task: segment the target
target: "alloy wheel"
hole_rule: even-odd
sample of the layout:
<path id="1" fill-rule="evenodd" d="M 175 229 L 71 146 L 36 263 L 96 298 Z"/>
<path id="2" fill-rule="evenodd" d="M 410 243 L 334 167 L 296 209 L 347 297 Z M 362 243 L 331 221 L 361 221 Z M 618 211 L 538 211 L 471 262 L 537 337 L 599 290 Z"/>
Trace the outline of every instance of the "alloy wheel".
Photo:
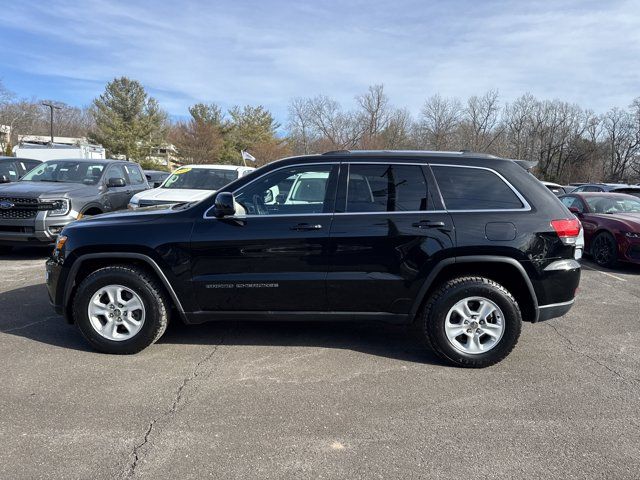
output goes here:
<path id="1" fill-rule="evenodd" d="M 611 261 L 615 253 L 614 249 L 615 247 L 607 236 L 601 234 L 595 239 L 594 244 L 592 249 L 592 253 L 595 261 L 600 265 L 608 265 Z"/>
<path id="2" fill-rule="evenodd" d="M 129 288 L 121 285 L 110 285 L 99 288 L 91 298 L 88 307 L 88 316 L 92 327 L 100 336 L 113 341 L 122 341 L 132 338 L 140 331 L 145 319 L 145 310 L 144 305 L 139 295 Z"/>
<path id="3" fill-rule="evenodd" d="M 505 321 L 502 311 L 496 303 L 484 297 L 467 297 L 454 304 L 447 314 L 444 326 L 446 337 L 453 347 L 466 354 L 477 355 L 491 350 L 498 344 L 504 333 Z"/>

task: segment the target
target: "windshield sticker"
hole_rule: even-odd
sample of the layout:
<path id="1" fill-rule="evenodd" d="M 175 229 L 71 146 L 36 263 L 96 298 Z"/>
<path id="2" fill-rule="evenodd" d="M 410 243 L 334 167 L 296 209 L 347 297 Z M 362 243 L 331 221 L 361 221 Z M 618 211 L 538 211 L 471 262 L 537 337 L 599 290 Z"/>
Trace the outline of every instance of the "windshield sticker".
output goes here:
<path id="1" fill-rule="evenodd" d="M 180 175 L 178 174 L 183 174 L 188 172 L 191 171 L 191 168 L 180 168 L 173 172 L 173 174 Z"/>

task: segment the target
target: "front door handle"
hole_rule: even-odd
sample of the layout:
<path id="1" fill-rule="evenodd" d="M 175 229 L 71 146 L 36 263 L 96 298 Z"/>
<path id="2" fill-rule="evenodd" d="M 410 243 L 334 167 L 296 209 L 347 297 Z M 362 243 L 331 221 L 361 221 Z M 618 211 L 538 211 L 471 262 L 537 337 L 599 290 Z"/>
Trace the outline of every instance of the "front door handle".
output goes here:
<path id="1" fill-rule="evenodd" d="M 290 230 L 298 231 L 302 231 L 319 230 L 323 228 L 321 224 L 315 224 L 301 223 L 294 226 L 290 227 Z"/>
<path id="2" fill-rule="evenodd" d="M 417 228 L 424 229 L 437 228 L 441 229 L 445 229 L 445 223 L 442 221 L 428 221 L 424 220 L 422 221 L 413 223 L 412 226 Z"/>

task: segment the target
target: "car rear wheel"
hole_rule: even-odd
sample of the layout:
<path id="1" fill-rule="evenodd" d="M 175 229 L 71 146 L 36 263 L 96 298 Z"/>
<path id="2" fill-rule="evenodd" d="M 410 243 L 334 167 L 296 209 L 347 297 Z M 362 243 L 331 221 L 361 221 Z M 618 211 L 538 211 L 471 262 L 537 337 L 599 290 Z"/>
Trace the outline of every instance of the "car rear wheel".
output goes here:
<path id="1" fill-rule="evenodd" d="M 110 266 L 98 270 L 88 276 L 80 285 L 74 299 L 73 308 L 74 320 L 81 332 L 93 347 L 102 352 L 116 354 L 126 354 L 137 353 L 153 343 L 162 335 L 167 327 L 169 304 L 163 289 L 156 279 L 142 269 L 124 266 Z"/>
<path id="2" fill-rule="evenodd" d="M 598 265 L 607 268 L 615 267 L 617 263 L 617 253 L 618 247 L 615 238 L 609 232 L 601 232 L 594 238 L 591 248 L 591 253 L 594 260 Z"/>
<path id="3" fill-rule="evenodd" d="M 457 366 L 479 368 L 490 366 L 504 359 L 514 348 L 520 335 L 522 319 L 518 304 L 511 294 L 503 287 L 490 279 L 479 277 L 464 277 L 451 280 L 446 283 L 430 297 L 419 320 L 422 334 L 427 343 L 440 357 Z"/>

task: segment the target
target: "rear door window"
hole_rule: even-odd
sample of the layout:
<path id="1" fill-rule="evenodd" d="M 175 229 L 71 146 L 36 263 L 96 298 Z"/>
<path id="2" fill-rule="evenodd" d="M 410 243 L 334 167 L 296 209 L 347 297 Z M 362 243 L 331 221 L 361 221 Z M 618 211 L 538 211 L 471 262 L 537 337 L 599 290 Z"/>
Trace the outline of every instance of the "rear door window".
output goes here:
<path id="1" fill-rule="evenodd" d="M 130 180 L 131 184 L 138 185 L 144 183 L 144 179 L 142 174 L 140 170 L 137 166 L 133 165 L 125 165 L 124 167 L 127 173 Z"/>
<path id="2" fill-rule="evenodd" d="M 463 210 L 467 211 L 482 210 L 508 210 L 525 208 L 522 201 L 504 180 L 491 170 L 480 168 L 431 165 L 445 205 L 446 210 Z"/>
<path id="3" fill-rule="evenodd" d="M 346 212 L 401 212 L 424 211 L 432 208 L 426 180 L 421 166 L 415 165 L 387 164 L 350 164 L 348 180 Z"/>

